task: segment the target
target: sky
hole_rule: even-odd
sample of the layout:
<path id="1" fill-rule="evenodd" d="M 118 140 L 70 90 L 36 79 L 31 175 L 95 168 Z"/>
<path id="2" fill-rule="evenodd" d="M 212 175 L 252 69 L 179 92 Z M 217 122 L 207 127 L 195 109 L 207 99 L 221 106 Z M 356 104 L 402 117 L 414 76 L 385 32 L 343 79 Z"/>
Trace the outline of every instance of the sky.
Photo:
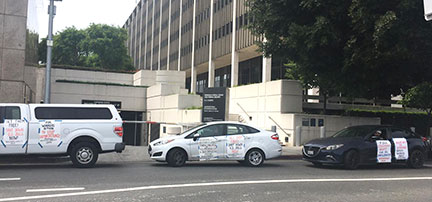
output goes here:
<path id="1" fill-rule="evenodd" d="M 74 26 L 79 29 L 87 28 L 92 23 L 100 24 L 100 23 L 122 27 L 138 3 L 138 0 L 63 0 L 61 1 L 54 1 L 57 8 L 57 14 L 54 19 L 54 33 L 64 30 L 65 28 Z M 49 0 L 43 0 L 43 5 L 40 5 L 39 11 L 39 28 L 40 38 L 47 36 L 48 30 L 48 16 L 47 12 L 48 10 Z"/>

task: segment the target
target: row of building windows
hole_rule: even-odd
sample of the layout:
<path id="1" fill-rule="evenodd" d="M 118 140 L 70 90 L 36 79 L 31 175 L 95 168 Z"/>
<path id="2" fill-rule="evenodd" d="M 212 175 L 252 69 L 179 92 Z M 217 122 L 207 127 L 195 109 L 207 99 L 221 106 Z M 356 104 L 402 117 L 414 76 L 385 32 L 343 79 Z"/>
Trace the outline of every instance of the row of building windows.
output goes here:
<path id="1" fill-rule="evenodd" d="M 190 21 L 183 26 L 182 25 L 181 32 L 183 36 L 185 33 L 190 31 L 191 29 L 192 31 L 193 26 L 193 22 L 192 20 Z"/>
<path id="2" fill-rule="evenodd" d="M 217 0 L 214 4 L 214 13 L 215 13 L 220 10 L 224 8 L 224 6 L 226 6 L 230 3 L 232 3 L 232 0 Z"/>
<path id="3" fill-rule="evenodd" d="M 196 49 L 199 49 L 206 46 L 209 43 L 210 35 L 208 34 L 195 41 L 195 45 Z"/>
<path id="4" fill-rule="evenodd" d="M 196 20 L 197 24 L 201 24 L 199 23 L 203 22 L 210 17 L 210 8 L 206 8 L 208 9 L 205 9 L 200 13 L 196 16 Z"/>
<path id="5" fill-rule="evenodd" d="M 178 39 L 179 37 L 179 30 L 177 30 L 177 31 L 170 35 L 170 43 Z"/>
<path id="6" fill-rule="evenodd" d="M 228 23 L 222 26 L 215 30 L 213 34 L 214 34 L 214 40 L 217 40 L 228 35 L 228 34 L 232 33 L 233 29 L 232 30 L 233 25 L 231 21 L 230 23 Z"/>
<path id="7" fill-rule="evenodd" d="M 192 43 L 190 43 L 190 44 L 186 46 L 181 49 L 181 55 L 182 57 L 192 52 Z"/>
<path id="8" fill-rule="evenodd" d="M 193 6 L 194 0 L 186 0 L 186 3 L 182 5 L 182 11 L 185 12 L 190 8 Z"/>

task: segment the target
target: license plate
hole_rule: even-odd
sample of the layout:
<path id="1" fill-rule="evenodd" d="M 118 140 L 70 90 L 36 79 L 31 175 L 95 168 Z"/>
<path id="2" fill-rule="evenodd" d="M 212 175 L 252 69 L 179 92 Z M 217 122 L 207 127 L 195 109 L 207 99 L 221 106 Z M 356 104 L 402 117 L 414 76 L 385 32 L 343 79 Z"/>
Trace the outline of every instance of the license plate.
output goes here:
<path id="1" fill-rule="evenodd" d="M 313 155 L 314 153 L 314 151 L 307 151 L 308 156 L 309 155 Z"/>

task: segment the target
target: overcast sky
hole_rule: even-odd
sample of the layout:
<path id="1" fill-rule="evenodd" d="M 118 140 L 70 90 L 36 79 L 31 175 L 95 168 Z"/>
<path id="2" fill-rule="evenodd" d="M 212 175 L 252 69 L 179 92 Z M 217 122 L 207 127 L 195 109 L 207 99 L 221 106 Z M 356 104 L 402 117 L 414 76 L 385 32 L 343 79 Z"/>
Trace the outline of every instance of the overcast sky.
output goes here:
<path id="1" fill-rule="evenodd" d="M 129 16 L 132 12 L 139 0 L 62 0 L 61 2 L 57 1 L 54 3 L 57 7 L 57 14 L 54 19 L 54 33 L 63 30 L 67 27 L 75 26 L 80 29 L 88 27 L 90 23 L 100 23 L 118 26 L 123 26 Z M 48 19 L 47 8 L 49 4 L 49 0 L 43 0 L 43 8 L 39 8 L 39 13 L 41 13 L 39 17 L 39 26 L 40 38 L 47 36 L 48 30 Z"/>

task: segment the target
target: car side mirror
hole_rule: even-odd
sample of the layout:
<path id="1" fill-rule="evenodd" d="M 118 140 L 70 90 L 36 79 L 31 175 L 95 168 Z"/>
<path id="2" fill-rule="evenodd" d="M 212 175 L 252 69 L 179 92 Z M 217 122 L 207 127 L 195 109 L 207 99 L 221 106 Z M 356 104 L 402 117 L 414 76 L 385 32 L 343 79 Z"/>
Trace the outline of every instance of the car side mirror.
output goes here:
<path id="1" fill-rule="evenodd" d="M 378 136 L 372 136 L 368 139 L 372 142 L 380 139 Z"/>
<path id="2" fill-rule="evenodd" d="M 201 134 L 196 133 L 198 134 L 194 134 L 193 137 L 193 141 L 197 141 L 199 139 L 200 135 Z"/>

